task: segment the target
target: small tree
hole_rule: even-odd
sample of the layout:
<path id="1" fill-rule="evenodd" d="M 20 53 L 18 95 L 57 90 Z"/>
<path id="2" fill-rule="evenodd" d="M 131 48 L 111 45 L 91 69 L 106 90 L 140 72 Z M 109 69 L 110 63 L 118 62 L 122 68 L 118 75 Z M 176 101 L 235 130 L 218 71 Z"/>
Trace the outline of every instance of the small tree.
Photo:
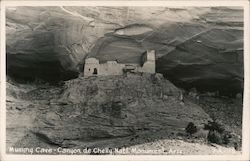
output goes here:
<path id="1" fill-rule="evenodd" d="M 215 121 L 208 121 L 208 124 L 205 124 L 205 125 L 204 129 L 207 130 L 212 131 L 216 131 L 222 134 L 225 130 L 223 126 L 224 125 L 222 125 Z"/>
<path id="2" fill-rule="evenodd" d="M 188 134 L 191 135 L 197 132 L 197 127 L 195 126 L 193 122 L 189 122 L 189 123 L 185 129 Z"/>
<path id="3" fill-rule="evenodd" d="M 216 131 L 209 131 L 208 138 L 207 138 L 209 142 L 218 144 L 222 144 L 223 142 L 223 138 L 222 134 Z"/>

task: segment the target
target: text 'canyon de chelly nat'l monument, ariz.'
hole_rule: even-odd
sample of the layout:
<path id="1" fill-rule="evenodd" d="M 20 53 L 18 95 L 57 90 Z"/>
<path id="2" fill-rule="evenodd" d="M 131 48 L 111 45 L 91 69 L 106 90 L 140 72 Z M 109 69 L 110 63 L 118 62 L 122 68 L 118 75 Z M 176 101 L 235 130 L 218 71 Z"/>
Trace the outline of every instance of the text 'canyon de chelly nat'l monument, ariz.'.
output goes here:
<path id="1" fill-rule="evenodd" d="M 121 75 L 126 72 L 143 73 L 155 73 L 155 51 L 153 50 L 149 50 L 151 51 L 146 51 L 142 56 L 142 64 L 124 63 L 119 63 L 116 61 L 108 61 L 105 63 L 100 64 L 98 59 L 94 58 L 88 58 L 85 60 L 84 71 L 84 77 L 95 76 L 100 76 L 117 75 Z"/>

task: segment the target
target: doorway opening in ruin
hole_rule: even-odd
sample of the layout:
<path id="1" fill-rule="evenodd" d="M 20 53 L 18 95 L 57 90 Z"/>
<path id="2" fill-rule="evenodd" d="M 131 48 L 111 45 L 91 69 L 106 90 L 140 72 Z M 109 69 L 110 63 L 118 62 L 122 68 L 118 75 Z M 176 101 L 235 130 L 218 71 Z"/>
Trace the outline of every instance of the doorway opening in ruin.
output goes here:
<path id="1" fill-rule="evenodd" d="M 97 75 L 97 68 L 94 68 L 93 74 Z"/>

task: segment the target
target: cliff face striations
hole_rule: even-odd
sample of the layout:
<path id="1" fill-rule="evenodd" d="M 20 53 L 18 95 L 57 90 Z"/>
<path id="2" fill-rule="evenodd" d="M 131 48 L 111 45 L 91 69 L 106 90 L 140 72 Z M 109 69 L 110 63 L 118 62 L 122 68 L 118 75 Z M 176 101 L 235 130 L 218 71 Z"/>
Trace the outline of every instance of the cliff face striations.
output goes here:
<path id="1" fill-rule="evenodd" d="M 23 146 L 33 146 L 35 142 L 39 141 L 43 143 L 35 143 L 41 146 L 45 144 L 67 147 L 108 147 L 112 148 L 119 147 L 130 146 L 138 143 L 128 140 L 135 137 L 147 135 L 148 139 L 154 138 L 161 139 L 166 139 L 179 133 L 185 133 L 185 128 L 189 122 L 194 122 L 197 126 L 201 126 L 211 120 L 208 114 L 203 111 L 201 107 L 187 100 L 184 101 L 180 99 L 180 90 L 167 80 L 160 74 L 151 75 L 147 74 L 138 75 L 134 74 L 129 74 L 126 76 L 115 76 L 80 78 L 68 81 L 65 84 L 62 88 L 39 88 L 26 90 L 15 90 L 14 86 L 9 84 L 8 89 L 12 96 L 8 98 L 8 102 L 7 106 L 9 112 L 13 112 L 16 105 L 20 111 L 13 116 L 9 116 L 8 119 L 15 117 L 19 120 L 25 118 L 20 115 L 30 115 L 33 117 L 26 117 L 28 120 L 21 121 L 25 124 L 20 125 L 14 130 L 8 132 L 9 137 L 18 134 L 24 136 L 14 136 L 20 140 L 16 141 L 10 138 L 8 145 Z M 8 129 L 15 125 L 13 121 L 9 121 L 8 125 Z M 25 128 L 29 127 L 24 133 L 19 130 Z M 32 138 L 35 133 L 36 139 Z M 14 132 L 18 129 L 19 133 Z M 142 143 L 147 142 L 144 139 Z"/>
<path id="2" fill-rule="evenodd" d="M 54 82 L 76 78 L 82 70 L 85 57 L 96 57 L 102 62 L 109 60 L 117 60 L 121 63 L 132 63 L 139 62 L 143 52 L 148 49 L 152 49 L 156 50 L 157 57 L 156 64 L 156 70 L 164 75 L 177 85 L 186 88 L 196 87 L 201 90 L 215 90 L 226 91 L 230 86 L 233 94 L 243 90 L 243 10 L 239 8 L 213 7 L 203 7 L 199 8 L 191 7 L 174 7 L 170 8 L 162 7 L 9 7 L 6 12 L 7 20 L 6 24 L 7 32 L 7 69 L 8 75 L 18 80 L 27 81 L 38 79 Z"/>

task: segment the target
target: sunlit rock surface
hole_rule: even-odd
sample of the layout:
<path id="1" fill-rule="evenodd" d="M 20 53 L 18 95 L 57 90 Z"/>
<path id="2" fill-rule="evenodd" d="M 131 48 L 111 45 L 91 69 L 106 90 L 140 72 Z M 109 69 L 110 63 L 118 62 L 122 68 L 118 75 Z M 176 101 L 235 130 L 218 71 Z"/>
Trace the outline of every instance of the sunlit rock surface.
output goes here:
<path id="1" fill-rule="evenodd" d="M 157 57 L 156 64 L 156 70 L 177 85 L 186 88 L 196 87 L 201 90 L 219 90 L 225 93 L 236 93 L 242 91 L 243 83 L 243 10 L 239 8 L 213 7 L 196 8 L 192 7 L 174 7 L 170 8 L 162 7 L 12 7 L 7 9 L 6 13 L 7 43 L 7 73 L 13 78 L 25 81 L 29 81 L 40 79 L 56 82 L 60 80 L 66 80 L 77 77 L 78 73 L 82 71 L 84 59 L 91 56 L 96 57 L 102 62 L 109 60 L 116 60 L 123 63 L 130 63 L 140 61 L 141 54 L 148 49 L 152 49 L 156 50 Z"/>
<path id="2" fill-rule="evenodd" d="M 75 147 L 94 147 L 109 148 L 124 147 L 139 144 L 132 139 L 147 137 L 141 143 L 147 142 L 155 137 L 158 139 L 166 139 L 178 133 L 185 133 L 185 128 L 189 122 L 194 122 L 197 126 L 201 126 L 211 120 L 210 116 L 197 104 L 193 103 L 186 98 L 184 102 L 180 98 L 180 90 L 160 74 L 129 74 L 122 76 L 88 77 L 90 78 L 80 77 L 72 80 L 66 81 L 64 85 L 59 88 L 54 86 L 43 86 L 39 88 L 32 89 L 31 86 L 23 86 L 7 83 L 8 98 L 7 99 L 8 119 L 7 128 L 8 134 L 7 140 L 8 146 L 32 147 L 36 146 L 43 147 L 45 143 L 50 146 Z M 11 121 L 14 119 L 20 121 Z M 43 144 L 38 143 L 39 140 Z M 37 136 L 34 139 L 33 135 Z"/>

